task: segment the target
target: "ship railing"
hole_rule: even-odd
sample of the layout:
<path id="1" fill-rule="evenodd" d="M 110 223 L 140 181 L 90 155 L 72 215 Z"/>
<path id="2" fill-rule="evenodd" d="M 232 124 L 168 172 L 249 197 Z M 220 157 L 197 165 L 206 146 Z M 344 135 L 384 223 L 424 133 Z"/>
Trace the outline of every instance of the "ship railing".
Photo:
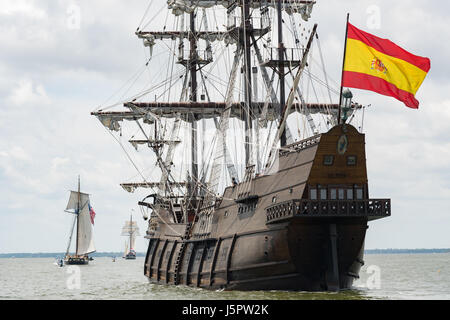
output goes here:
<path id="1" fill-rule="evenodd" d="M 266 208 L 266 212 L 267 218 L 266 223 L 275 223 L 284 221 L 296 217 L 366 217 L 370 220 L 380 219 L 391 215 L 391 204 L 390 199 L 377 199 L 355 200 L 310 200 L 296 199 L 272 205 Z"/>
<path id="2" fill-rule="evenodd" d="M 317 144 L 320 142 L 321 136 L 320 134 L 319 134 L 300 141 L 294 143 L 284 147 L 280 150 L 280 155 L 284 155 L 289 153 L 292 152 L 296 152 L 307 148 Z"/>
<path id="3" fill-rule="evenodd" d="M 287 61 L 300 61 L 302 58 L 304 54 L 304 48 L 299 48 L 295 47 L 285 48 L 287 47 L 283 48 L 284 55 L 284 59 Z M 279 56 L 280 48 L 276 47 L 272 47 L 268 48 L 268 52 L 269 51 L 267 55 L 270 60 L 278 60 Z"/>

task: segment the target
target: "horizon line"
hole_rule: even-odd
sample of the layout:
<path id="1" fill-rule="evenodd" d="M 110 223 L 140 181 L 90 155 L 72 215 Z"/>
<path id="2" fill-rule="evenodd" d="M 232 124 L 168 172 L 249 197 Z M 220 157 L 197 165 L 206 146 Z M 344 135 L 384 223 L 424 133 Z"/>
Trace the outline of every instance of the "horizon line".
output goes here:
<path id="1" fill-rule="evenodd" d="M 382 248 L 364 249 L 364 251 L 371 251 L 382 250 L 386 251 L 391 250 L 449 250 L 450 252 L 450 247 L 448 248 Z M 54 251 L 52 252 L 12 252 L 0 253 L 0 255 L 22 254 L 62 254 L 66 253 L 61 251 L 61 252 Z M 123 251 L 98 251 L 94 253 L 93 254 L 93 255 L 97 254 L 118 253 L 123 253 Z M 146 253 L 146 251 L 138 251 L 135 253 Z"/>

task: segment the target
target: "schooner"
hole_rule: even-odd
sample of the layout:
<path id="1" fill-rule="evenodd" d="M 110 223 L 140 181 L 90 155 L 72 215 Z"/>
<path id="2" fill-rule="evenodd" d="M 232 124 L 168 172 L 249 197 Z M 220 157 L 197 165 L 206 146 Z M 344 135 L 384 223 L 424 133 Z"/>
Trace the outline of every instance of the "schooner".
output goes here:
<path id="1" fill-rule="evenodd" d="M 64 259 L 64 263 L 70 265 L 83 265 L 88 264 L 90 259 L 88 255 L 96 251 L 93 238 L 93 231 L 92 226 L 94 222 L 94 217 L 93 210 L 90 205 L 90 195 L 80 191 L 80 177 L 78 177 L 78 191 L 71 191 L 68 203 L 65 211 L 74 215 L 73 223 L 71 229 L 67 248 Z M 73 235 L 74 229 L 76 229 L 76 243 L 75 254 L 71 255 L 69 253 Z"/>

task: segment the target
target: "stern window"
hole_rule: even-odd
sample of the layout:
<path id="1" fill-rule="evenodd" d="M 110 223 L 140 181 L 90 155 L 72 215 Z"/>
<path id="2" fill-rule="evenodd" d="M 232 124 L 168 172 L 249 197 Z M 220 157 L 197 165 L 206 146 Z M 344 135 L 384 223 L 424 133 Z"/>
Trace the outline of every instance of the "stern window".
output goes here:
<path id="1" fill-rule="evenodd" d="M 313 200 L 317 200 L 317 189 L 311 189 L 310 192 L 310 199 Z"/>
<path id="2" fill-rule="evenodd" d="M 325 155 L 323 159 L 323 164 L 326 166 L 331 166 L 333 165 L 334 157 L 331 155 Z"/>
<path id="3" fill-rule="evenodd" d="M 347 159 L 347 165 L 350 166 L 356 166 L 356 156 L 348 156 Z"/>
<path id="4" fill-rule="evenodd" d="M 336 200 L 337 198 L 337 189 L 332 189 L 331 188 L 330 193 L 331 200 Z"/>
<path id="5" fill-rule="evenodd" d="M 363 198 L 363 189 L 361 188 L 357 188 L 356 191 L 356 196 L 358 200 L 362 200 Z"/>
<path id="6" fill-rule="evenodd" d="M 349 200 L 353 200 L 353 189 L 347 189 L 347 199 Z"/>

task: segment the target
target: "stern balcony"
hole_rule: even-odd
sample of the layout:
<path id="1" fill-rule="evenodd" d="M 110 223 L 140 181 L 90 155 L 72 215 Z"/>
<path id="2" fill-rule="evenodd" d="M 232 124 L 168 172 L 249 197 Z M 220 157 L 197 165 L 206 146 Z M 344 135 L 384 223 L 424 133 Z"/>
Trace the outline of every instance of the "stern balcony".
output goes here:
<path id="1" fill-rule="evenodd" d="M 272 205 L 266 208 L 266 224 L 270 224 L 284 222 L 295 217 L 315 218 L 340 218 L 363 217 L 367 217 L 369 221 L 385 218 L 391 216 L 391 199 L 385 199 L 351 200 L 312 200 L 296 199 Z"/>

